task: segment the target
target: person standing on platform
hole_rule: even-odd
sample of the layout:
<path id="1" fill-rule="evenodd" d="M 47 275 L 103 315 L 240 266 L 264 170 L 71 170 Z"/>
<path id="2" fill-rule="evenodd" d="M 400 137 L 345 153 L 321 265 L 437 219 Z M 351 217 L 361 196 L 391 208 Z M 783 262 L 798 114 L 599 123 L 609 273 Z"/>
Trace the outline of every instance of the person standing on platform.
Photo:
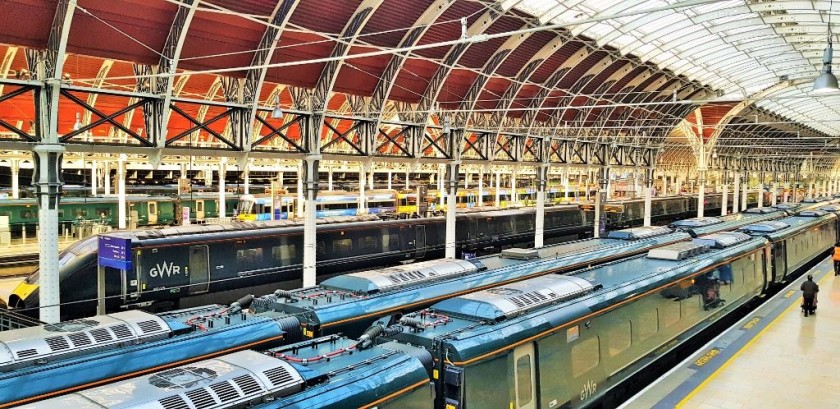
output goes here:
<path id="1" fill-rule="evenodd" d="M 840 275 L 840 241 L 838 241 L 835 245 L 833 249 L 833 253 L 832 258 L 834 265 L 834 270 L 835 276 Z"/>
<path id="2" fill-rule="evenodd" d="M 803 298 L 804 300 L 803 304 L 804 316 L 807 317 L 814 314 L 816 309 L 816 295 L 819 290 L 819 286 L 813 281 L 813 277 L 810 273 L 807 277 L 807 281 L 803 282 L 800 288 L 803 294 Z"/>

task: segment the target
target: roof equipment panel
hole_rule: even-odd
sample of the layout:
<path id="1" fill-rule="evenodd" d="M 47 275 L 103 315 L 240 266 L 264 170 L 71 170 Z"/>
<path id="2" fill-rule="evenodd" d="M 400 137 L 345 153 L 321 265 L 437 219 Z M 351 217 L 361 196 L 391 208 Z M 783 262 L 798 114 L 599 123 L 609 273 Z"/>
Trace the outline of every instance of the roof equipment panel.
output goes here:
<path id="1" fill-rule="evenodd" d="M 453 298 L 439 302 L 432 308 L 436 311 L 470 317 L 499 321 L 517 316 L 544 306 L 572 299 L 591 292 L 600 287 L 582 278 L 574 276 L 550 275 L 535 278 Z"/>
<path id="2" fill-rule="evenodd" d="M 300 374 L 289 363 L 254 351 L 246 350 L 134 378 L 35 403 L 27 407 L 32 409 L 70 407 L 82 397 L 100 406 L 87 406 L 94 407 L 202 408 L 245 407 L 250 402 L 261 397 L 284 397 L 300 391 L 304 382 Z"/>
<path id="3" fill-rule="evenodd" d="M 776 205 L 772 206 L 778 209 L 785 210 L 789 210 L 798 208 L 801 205 L 797 203 L 791 203 L 788 202 L 784 203 L 780 203 Z"/>
<path id="4" fill-rule="evenodd" d="M 821 210 L 826 212 L 835 213 L 840 212 L 840 206 L 836 205 L 828 205 L 826 206 L 821 207 L 817 210 Z"/>
<path id="5" fill-rule="evenodd" d="M 680 227 L 687 228 L 692 228 L 708 226 L 724 222 L 722 220 L 716 217 L 704 217 L 700 218 L 692 218 L 680 220 L 674 222 L 670 224 L 671 227 L 680 228 Z"/>
<path id="6" fill-rule="evenodd" d="M 798 216 L 803 217 L 820 217 L 824 216 L 828 213 L 827 212 L 822 210 L 805 210 L 798 213 Z"/>
<path id="7" fill-rule="evenodd" d="M 33 365 L 37 362 L 43 363 L 85 354 L 88 351 L 121 344 L 147 342 L 167 337 L 171 330 L 165 321 L 156 315 L 137 310 L 132 310 L 112 314 L 96 316 L 84 319 L 0 332 L 0 371 L 7 371 Z"/>
<path id="8" fill-rule="evenodd" d="M 331 278 L 321 284 L 325 287 L 360 292 L 371 294 L 390 290 L 416 284 L 440 280 L 474 272 L 480 269 L 477 265 L 468 261 L 460 260 L 442 259 L 444 260 L 432 260 L 386 268 L 347 274 Z"/>
<path id="9" fill-rule="evenodd" d="M 771 233 L 783 230 L 789 227 L 789 224 L 781 221 L 768 221 L 760 223 L 752 224 L 743 227 L 738 230 L 745 232 L 749 234 L 760 234 Z"/>
<path id="10" fill-rule="evenodd" d="M 703 236 L 702 237 L 693 239 L 695 243 L 708 246 L 710 248 L 720 249 L 730 247 L 750 240 L 752 237 L 747 234 L 739 232 L 722 232 L 718 233 Z"/>
<path id="11" fill-rule="evenodd" d="M 644 239 L 668 234 L 673 232 L 673 230 L 664 226 L 649 226 L 647 227 L 639 227 L 610 231 L 607 238 L 627 240 L 633 240 Z"/>
<path id="12" fill-rule="evenodd" d="M 539 258 L 539 250 L 537 249 L 509 248 L 511 249 L 506 249 L 501 252 L 500 256 L 505 258 L 521 260 L 530 260 Z"/>
<path id="13" fill-rule="evenodd" d="M 674 261 L 679 261 L 708 251 L 708 246 L 704 244 L 695 242 L 681 242 L 654 249 L 649 250 L 647 257 L 652 259 L 656 259 Z"/>
<path id="14" fill-rule="evenodd" d="M 743 211 L 743 213 L 754 214 L 766 214 L 776 212 L 780 210 L 778 208 L 770 207 L 758 207 L 756 208 L 750 208 Z"/>

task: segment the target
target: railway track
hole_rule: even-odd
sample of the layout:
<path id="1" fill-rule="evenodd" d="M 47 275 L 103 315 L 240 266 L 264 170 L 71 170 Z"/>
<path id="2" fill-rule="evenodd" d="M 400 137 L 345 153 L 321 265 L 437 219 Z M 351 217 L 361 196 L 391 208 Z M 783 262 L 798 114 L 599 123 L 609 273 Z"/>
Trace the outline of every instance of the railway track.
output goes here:
<path id="1" fill-rule="evenodd" d="M 0 278 L 5 278 L 28 275 L 30 273 L 36 268 L 39 260 L 38 258 L 38 254 L 24 254 L 11 256 L 0 257 Z"/>

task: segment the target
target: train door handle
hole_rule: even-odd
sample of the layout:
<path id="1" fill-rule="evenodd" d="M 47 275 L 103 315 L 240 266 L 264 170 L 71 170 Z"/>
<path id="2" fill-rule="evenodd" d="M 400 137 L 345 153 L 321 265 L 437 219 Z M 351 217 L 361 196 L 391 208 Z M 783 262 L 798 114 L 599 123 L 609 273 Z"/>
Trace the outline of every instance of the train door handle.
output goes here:
<path id="1" fill-rule="evenodd" d="M 218 270 L 220 270 L 224 268 L 224 265 L 217 265 L 215 268 Z"/>

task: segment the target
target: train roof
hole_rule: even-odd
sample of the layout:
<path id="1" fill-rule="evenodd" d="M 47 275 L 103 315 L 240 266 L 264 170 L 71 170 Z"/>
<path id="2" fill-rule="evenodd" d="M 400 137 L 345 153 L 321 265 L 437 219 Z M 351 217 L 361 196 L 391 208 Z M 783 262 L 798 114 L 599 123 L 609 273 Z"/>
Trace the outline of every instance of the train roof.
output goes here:
<path id="1" fill-rule="evenodd" d="M 399 341 L 422 345 L 431 345 L 437 338 L 446 340 L 453 361 L 462 361 L 486 354 L 540 333 L 556 330 L 565 323 L 578 319 L 605 307 L 666 284 L 714 268 L 732 257 L 760 249 L 766 244 L 766 239 L 736 234 L 734 237 L 706 236 L 697 241 L 676 243 L 650 251 L 649 255 L 634 257 L 565 275 L 550 275 L 527 280 L 514 286 L 506 285 L 481 292 L 449 299 L 436 304 L 428 310 L 407 315 L 411 319 L 419 320 L 421 326 L 426 326 L 425 331 L 409 331 L 395 336 Z M 507 305 L 504 299 L 514 296 L 522 296 L 539 299 L 530 289 L 569 285 L 565 281 L 571 278 L 589 283 L 595 288 L 583 289 L 577 293 L 569 291 L 566 299 L 544 302 L 512 318 L 497 312 L 505 310 L 498 306 Z M 478 304 L 477 300 L 496 305 L 495 310 Z M 724 246 L 720 248 L 710 248 L 709 241 Z"/>
<path id="2" fill-rule="evenodd" d="M 838 218 L 835 214 L 821 211 L 815 211 L 810 210 L 801 212 L 796 216 L 792 216 L 773 221 L 766 221 L 745 226 L 738 230 L 751 235 L 761 235 L 773 240 L 783 239 L 803 228 L 824 223 L 829 220 Z"/>
<path id="3" fill-rule="evenodd" d="M 158 372 L 88 389 L 75 393 L 23 406 L 28 409 L 57 408 L 93 409 L 123 407 L 160 407 L 164 408 L 187 407 L 214 407 L 244 405 L 264 395 L 285 396 L 298 392 L 303 388 L 304 380 L 298 369 L 286 362 L 254 351 L 247 350 L 237 352 L 213 359 L 201 361 Z"/>

